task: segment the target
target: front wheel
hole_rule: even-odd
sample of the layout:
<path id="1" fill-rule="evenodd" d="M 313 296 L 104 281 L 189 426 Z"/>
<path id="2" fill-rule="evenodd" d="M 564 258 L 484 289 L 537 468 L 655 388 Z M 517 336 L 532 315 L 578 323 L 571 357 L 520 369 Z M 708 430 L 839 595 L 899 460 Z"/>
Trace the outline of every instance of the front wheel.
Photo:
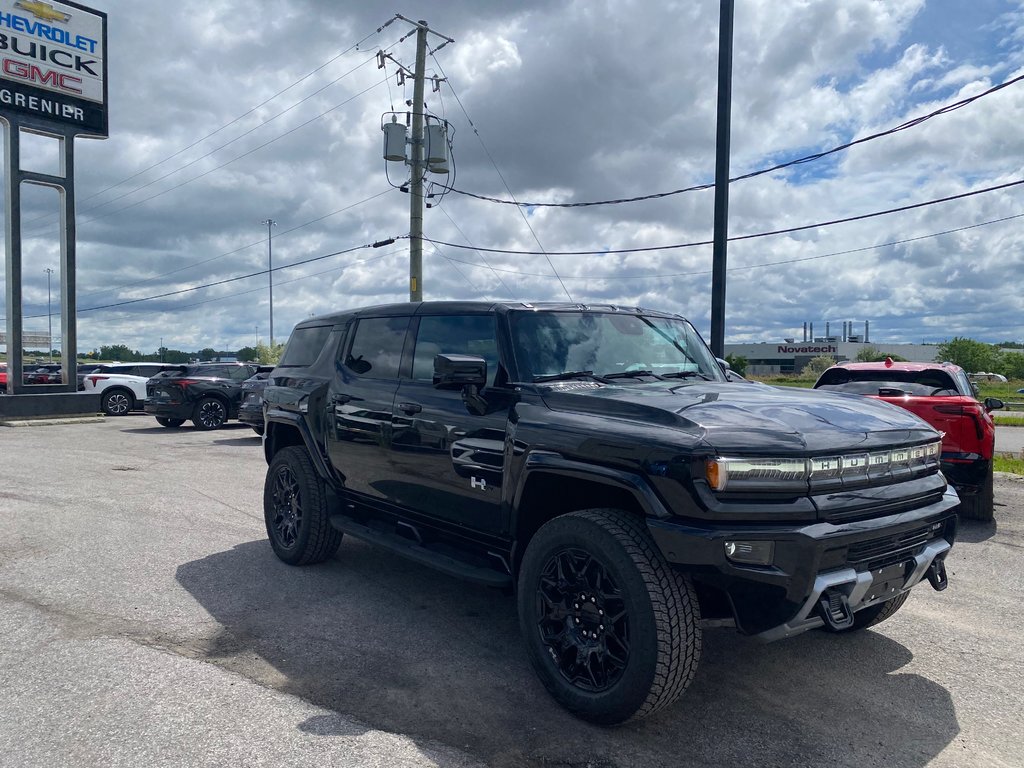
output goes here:
<path id="1" fill-rule="evenodd" d="M 228 419 L 227 409 L 223 401 L 215 397 L 204 397 L 195 406 L 192 420 L 196 430 L 212 430 L 221 428 Z"/>
<path id="2" fill-rule="evenodd" d="M 518 583 L 518 613 L 530 661 L 549 693 L 566 708 L 583 719 L 608 726 L 646 716 L 672 703 L 687 688 L 695 674 L 701 650 L 699 607 L 690 580 L 672 569 L 657 549 L 642 520 L 622 510 L 593 509 L 560 516 L 543 525 L 525 550 Z"/>
<path id="3" fill-rule="evenodd" d="M 264 489 L 264 510 L 266 530 L 273 550 L 282 561 L 291 565 L 303 565 L 321 562 L 333 556 L 342 541 L 342 533 L 330 525 L 328 504 L 323 481 L 318 475 L 304 448 L 290 445 L 278 452 L 268 467 Z"/>

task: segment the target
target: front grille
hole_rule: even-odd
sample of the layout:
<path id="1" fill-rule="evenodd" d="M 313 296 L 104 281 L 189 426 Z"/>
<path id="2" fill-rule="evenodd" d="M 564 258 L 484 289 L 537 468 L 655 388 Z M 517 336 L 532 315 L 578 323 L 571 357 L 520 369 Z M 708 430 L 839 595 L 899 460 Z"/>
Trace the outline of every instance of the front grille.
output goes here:
<path id="1" fill-rule="evenodd" d="M 847 563 L 858 571 L 875 570 L 910 560 L 922 551 L 927 542 L 938 536 L 941 529 L 941 524 L 930 524 L 897 534 L 856 543 L 849 546 L 847 552 Z"/>

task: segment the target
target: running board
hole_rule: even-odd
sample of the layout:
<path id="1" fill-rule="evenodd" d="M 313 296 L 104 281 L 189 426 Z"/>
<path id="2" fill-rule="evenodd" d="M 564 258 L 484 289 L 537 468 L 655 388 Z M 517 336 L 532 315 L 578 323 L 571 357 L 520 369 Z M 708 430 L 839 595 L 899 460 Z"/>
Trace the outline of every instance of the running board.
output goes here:
<path id="1" fill-rule="evenodd" d="M 443 553 L 438 552 L 421 543 L 395 533 L 367 526 L 344 514 L 334 513 L 329 517 L 332 527 L 351 536 L 452 576 L 497 588 L 512 588 L 512 576 L 494 569 L 475 565 Z"/>

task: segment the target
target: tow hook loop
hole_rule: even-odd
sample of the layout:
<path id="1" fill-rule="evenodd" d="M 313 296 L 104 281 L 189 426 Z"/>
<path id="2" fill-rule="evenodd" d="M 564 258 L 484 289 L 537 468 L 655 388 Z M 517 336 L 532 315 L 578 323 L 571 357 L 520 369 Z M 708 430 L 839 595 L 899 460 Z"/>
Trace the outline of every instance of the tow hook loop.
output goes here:
<path id="1" fill-rule="evenodd" d="M 841 630 L 850 628 L 854 622 L 854 616 L 846 595 L 842 592 L 834 590 L 829 590 L 819 599 L 819 611 L 824 621 L 834 630 Z"/>
<path id="2" fill-rule="evenodd" d="M 926 572 L 927 579 L 935 591 L 942 591 L 946 589 L 948 585 L 948 581 L 944 561 L 944 559 L 937 559 L 932 561 Z"/>

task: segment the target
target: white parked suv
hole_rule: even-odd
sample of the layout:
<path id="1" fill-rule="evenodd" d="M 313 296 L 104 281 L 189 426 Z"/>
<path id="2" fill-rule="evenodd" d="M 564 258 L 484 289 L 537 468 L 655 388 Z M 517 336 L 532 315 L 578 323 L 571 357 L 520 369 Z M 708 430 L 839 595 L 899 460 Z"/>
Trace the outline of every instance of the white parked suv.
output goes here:
<path id="1" fill-rule="evenodd" d="M 176 369 L 181 366 L 158 363 L 126 363 L 122 364 L 105 364 L 84 376 L 84 392 L 101 392 L 101 409 L 108 416 L 122 416 L 133 410 L 142 409 L 146 398 L 146 383 L 149 378 L 163 371 Z"/>

